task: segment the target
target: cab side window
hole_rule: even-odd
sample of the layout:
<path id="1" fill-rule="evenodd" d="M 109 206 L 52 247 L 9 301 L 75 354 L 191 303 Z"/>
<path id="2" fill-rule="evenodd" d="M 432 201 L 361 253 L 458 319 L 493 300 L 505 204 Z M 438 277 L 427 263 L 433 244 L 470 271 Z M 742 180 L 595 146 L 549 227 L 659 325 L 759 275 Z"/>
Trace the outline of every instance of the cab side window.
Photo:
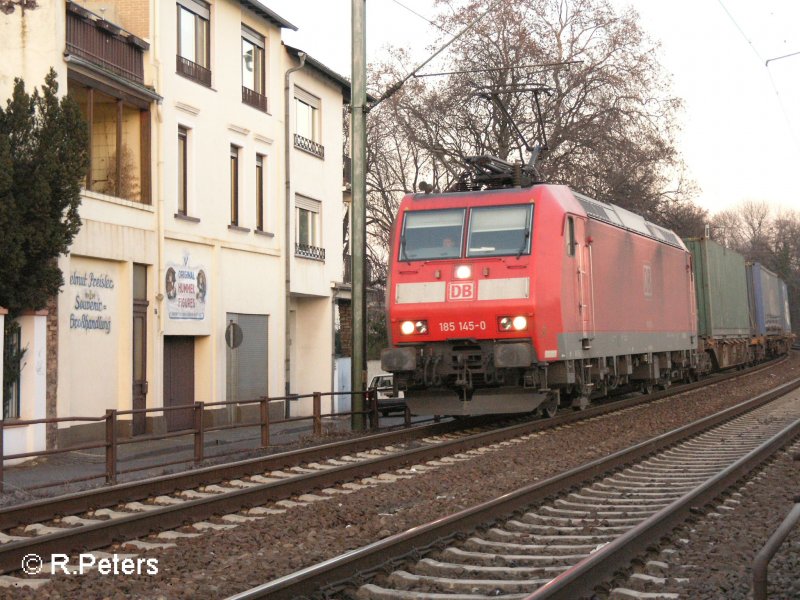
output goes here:
<path id="1" fill-rule="evenodd" d="M 565 235 L 566 242 L 567 256 L 575 256 L 575 236 L 574 219 L 572 216 L 568 216 L 567 219 Z"/>

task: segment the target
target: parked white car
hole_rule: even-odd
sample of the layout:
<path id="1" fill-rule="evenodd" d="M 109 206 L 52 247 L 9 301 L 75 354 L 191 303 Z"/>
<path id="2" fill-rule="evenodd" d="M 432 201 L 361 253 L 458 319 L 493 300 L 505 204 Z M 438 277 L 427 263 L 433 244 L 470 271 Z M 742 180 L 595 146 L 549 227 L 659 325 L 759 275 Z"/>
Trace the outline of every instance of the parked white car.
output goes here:
<path id="1" fill-rule="evenodd" d="M 405 407 L 404 392 L 400 391 L 397 397 L 394 396 L 393 382 L 393 374 L 377 374 L 373 377 L 368 388 L 377 390 L 377 395 L 378 409 L 382 416 L 387 416 L 392 412 L 405 412 Z"/>

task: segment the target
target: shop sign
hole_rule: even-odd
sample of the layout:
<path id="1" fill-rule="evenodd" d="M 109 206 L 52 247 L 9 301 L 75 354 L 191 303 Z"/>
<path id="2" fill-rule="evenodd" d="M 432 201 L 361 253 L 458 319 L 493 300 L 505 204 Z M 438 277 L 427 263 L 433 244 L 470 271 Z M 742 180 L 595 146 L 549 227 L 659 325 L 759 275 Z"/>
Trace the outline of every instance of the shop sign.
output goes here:
<path id="1" fill-rule="evenodd" d="M 193 266 L 189 264 L 189 256 L 185 255 L 183 264 L 168 263 L 165 278 L 165 284 L 167 311 L 170 319 L 179 320 L 203 320 L 205 316 L 208 287 L 206 272 L 202 266 Z"/>
<path id="2" fill-rule="evenodd" d="M 71 330 L 96 331 L 110 333 L 112 321 L 108 307 L 103 298 L 114 289 L 114 280 L 106 273 L 99 273 L 75 270 L 70 274 L 69 281 L 74 290 L 74 299 L 72 303 L 69 321 Z"/>

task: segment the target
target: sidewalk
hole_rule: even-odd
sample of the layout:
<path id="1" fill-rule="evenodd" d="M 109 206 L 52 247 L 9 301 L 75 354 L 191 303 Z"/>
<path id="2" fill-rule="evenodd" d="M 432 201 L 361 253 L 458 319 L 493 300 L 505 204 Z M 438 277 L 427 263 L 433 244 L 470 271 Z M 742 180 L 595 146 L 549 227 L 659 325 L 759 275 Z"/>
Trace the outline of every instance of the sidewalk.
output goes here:
<path id="1" fill-rule="evenodd" d="M 22 464 L 4 467 L 4 493 L 0 495 L 0 506 L 33 500 L 37 498 L 79 491 L 105 485 L 105 448 L 97 448 L 35 458 Z M 270 429 L 270 449 L 261 449 L 260 427 L 257 425 L 219 431 L 206 432 L 204 436 L 204 461 L 198 466 L 204 466 L 285 451 L 294 447 L 318 444 L 351 433 L 349 417 L 323 419 L 323 436 L 313 438 L 312 421 L 273 424 Z M 190 432 L 184 436 L 122 444 L 118 446 L 117 469 L 117 482 L 121 483 L 161 475 L 194 469 L 194 435 Z M 380 419 L 383 427 L 394 424 L 395 419 Z M 95 474 L 99 477 L 88 481 L 74 481 Z M 51 485 L 57 482 L 74 482 L 63 485 Z M 179 464 L 162 466 L 176 461 L 184 461 Z"/>

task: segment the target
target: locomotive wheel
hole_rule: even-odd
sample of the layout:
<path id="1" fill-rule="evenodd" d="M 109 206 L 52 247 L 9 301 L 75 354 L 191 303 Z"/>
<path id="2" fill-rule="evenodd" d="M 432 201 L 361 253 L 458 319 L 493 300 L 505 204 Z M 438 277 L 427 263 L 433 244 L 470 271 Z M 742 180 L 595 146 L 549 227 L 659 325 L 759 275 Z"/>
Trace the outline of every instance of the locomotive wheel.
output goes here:
<path id="1" fill-rule="evenodd" d="M 654 385 L 650 382 L 643 382 L 641 385 L 641 392 L 644 394 L 648 395 L 653 394 L 654 390 Z"/>
<path id="2" fill-rule="evenodd" d="M 573 410 L 578 411 L 582 411 L 589 407 L 590 401 L 589 397 L 586 395 L 581 395 L 573 399 L 572 406 Z"/>
<path id="3" fill-rule="evenodd" d="M 560 394 L 557 392 L 551 392 L 541 407 L 541 413 L 544 418 L 552 418 L 556 416 L 560 401 Z"/>

